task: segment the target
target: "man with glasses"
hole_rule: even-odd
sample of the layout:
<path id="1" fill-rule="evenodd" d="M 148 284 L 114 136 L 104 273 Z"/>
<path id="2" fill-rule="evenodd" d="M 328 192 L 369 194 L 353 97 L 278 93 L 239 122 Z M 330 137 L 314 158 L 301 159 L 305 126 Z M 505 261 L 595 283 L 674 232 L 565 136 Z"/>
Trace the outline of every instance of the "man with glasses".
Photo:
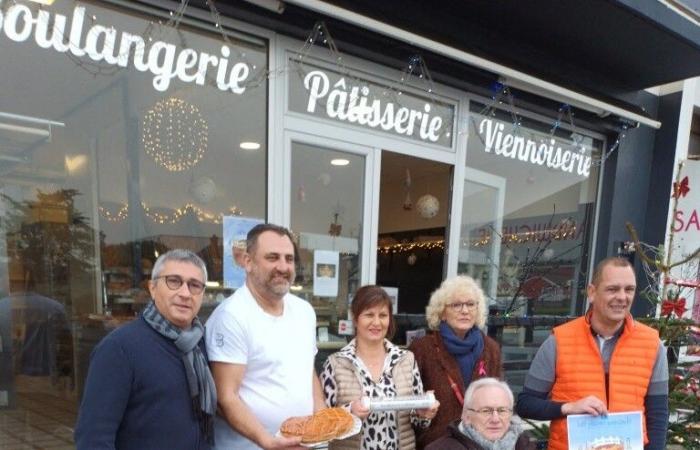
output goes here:
<path id="1" fill-rule="evenodd" d="M 316 352 L 315 313 L 310 303 L 287 292 L 295 279 L 295 248 L 291 233 L 285 228 L 270 224 L 259 224 L 247 234 L 247 249 L 243 259 L 246 272 L 246 284 L 217 307 L 206 324 L 206 339 L 214 377 L 219 394 L 220 413 L 215 422 L 216 448 L 241 450 L 262 448 L 267 449 L 300 448 L 301 437 L 286 438 L 276 435 L 282 422 L 289 417 L 309 415 L 325 406 L 322 392 L 314 367 L 314 359 Z"/>
<path id="2" fill-rule="evenodd" d="M 176 249 L 161 255 L 154 265 L 149 287 L 152 300 L 137 319 L 117 329 L 104 338 L 93 351 L 75 432 L 75 441 L 78 449 L 209 449 L 213 441 L 213 419 L 216 409 L 216 390 L 208 365 L 203 339 L 204 329 L 197 316 L 202 303 L 207 276 L 205 264 L 197 255 L 187 250 Z"/>
<path id="3" fill-rule="evenodd" d="M 517 410 L 521 416 L 538 420 L 551 420 L 549 450 L 568 450 L 568 438 L 566 416 L 572 414 L 605 415 L 609 412 L 641 411 L 644 419 L 643 423 L 645 450 L 664 450 L 668 417 L 668 370 L 665 347 L 660 340 L 657 331 L 634 320 L 629 314 L 636 288 L 635 273 L 629 261 L 623 258 L 613 257 L 602 260 L 596 267 L 587 291 L 590 308 L 585 315 L 555 328 L 539 349 L 531 365 L 518 399 Z"/>
<path id="4" fill-rule="evenodd" d="M 454 422 L 448 427 L 446 435 L 427 446 L 425 450 L 473 450 L 504 449 L 527 450 L 534 449 L 535 445 L 516 422 L 512 421 L 514 397 L 512 392 L 506 383 L 494 378 L 489 377 L 476 380 L 470 384 L 464 395 L 464 406 L 461 419 Z"/>

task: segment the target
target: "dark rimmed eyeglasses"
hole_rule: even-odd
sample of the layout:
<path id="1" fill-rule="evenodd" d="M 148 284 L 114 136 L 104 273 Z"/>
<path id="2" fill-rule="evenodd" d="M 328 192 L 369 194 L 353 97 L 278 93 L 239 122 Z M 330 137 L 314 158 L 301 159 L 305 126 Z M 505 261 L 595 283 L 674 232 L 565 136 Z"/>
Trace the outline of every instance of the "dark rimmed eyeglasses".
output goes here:
<path id="1" fill-rule="evenodd" d="M 495 412 L 501 418 L 505 418 L 510 416 L 513 412 L 511 408 L 503 407 L 492 408 L 490 407 L 483 408 L 477 409 L 468 408 L 468 410 L 477 414 L 485 418 L 490 418 Z"/>
<path id="2" fill-rule="evenodd" d="M 198 280 L 194 279 L 190 279 L 186 281 L 179 275 L 163 275 L 153 278 L 156 280 L 161 278 L 165 280 L 166 285 L 170 290 L 176 291 L 180 289 L 184 282 L 187 284 L 189 291 L 192 295 L 197 295 L 201 293 L 205 288 L 205 284 Z"/>
<path id="3" fill-rule="evenodd" d="M 468 311 L 474 311 L 477 307 L 477 303 L 472 301 L 468 301 L 470 302 L 464 302 L 452 303 L 445 305 L 448 307 L 453 311 L 455 312 L 459 312 L 465 309 Z"/>

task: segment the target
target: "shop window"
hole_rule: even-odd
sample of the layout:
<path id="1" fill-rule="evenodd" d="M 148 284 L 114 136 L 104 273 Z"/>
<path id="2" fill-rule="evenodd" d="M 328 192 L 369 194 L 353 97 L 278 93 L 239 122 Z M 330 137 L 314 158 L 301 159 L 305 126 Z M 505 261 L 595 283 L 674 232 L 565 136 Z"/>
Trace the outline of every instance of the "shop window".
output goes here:
<path id="1" fill-rule="evenodd" d="M 496 112 L 488 115 L 471 114 L 461 227 L 458 272 L 469 275 L 480 281 L 490 304 L 489 333 L 499 339 L 503 346 L 505 367 L 516 387 L 522 384 L 518 378 L 527 367 L 521 363 L 528 361 L 556 323 L 583 312 L 596 199 L 602 142 L 586 135 L 585 131 L 568 129 L 523 118 L 514 123 L 513 115 Z M 483 111 L 477 105 L 475 111 Z"/>
<path id="2" fill-rule="evenodd" d="M 215 27 L 199 28 L 166 12 L 163 18 L 87 3 L 59 0 L 46 6 L 22 2 L 3 4 L 0 34 L 0 53 L 4 62 L 0 74 L 0 448 L 72 448 L 72 431 L 92 348 L 113 328 L 135 317 L 148 300 L 146 285 L 156 256 L 176 246 L 193 250 L 205 260 L 211 283 L 206 292 L 203 317 L 232 290 L 223 288 L 223 218 L 228 216 L 266 219 L 267 91 L 264 74 L 267 58 L 267 42 L 231 31 L 225 39 Z M 41 36 L 48 23 L 60 23 L 59 16 L 67 18 L 65 36 L 60 31 L 47 44 Z M 83 30 L 70 32 L 71 20 L 83 17 Z M 10 20 L 30 15 L 33 19 L 15 27 Z M 115 37 L 111 47 L 107 35 Z"/>

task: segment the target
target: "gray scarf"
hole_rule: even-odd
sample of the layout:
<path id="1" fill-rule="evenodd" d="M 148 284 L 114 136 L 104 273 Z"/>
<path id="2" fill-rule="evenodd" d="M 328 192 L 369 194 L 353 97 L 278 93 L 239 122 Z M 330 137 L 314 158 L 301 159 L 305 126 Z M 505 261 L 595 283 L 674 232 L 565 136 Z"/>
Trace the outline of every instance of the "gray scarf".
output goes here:
<path id="1" fill-rule="evenodd" d="M 195 415 L 199 420 L 202 431 L 208 442 L 213 445 L 214 436 L 213 431 L 213 420 L 217 404 L 216 387 L 204 354 L 198 344 L 203 337 L 204 329 L 199 319 L 195 317 L 191 327 L 186 330 L 179 329 L 167 320 L 158 310 L 152 300 L 146 307 L 142 314 L 145 321 L 157 332 L 168 339 L 172 340 L 174 344 L 182 354 L 181 358 L 184 366 L 193 408 Z"/>
<path id="2" fill-rule="evenodd" d="M 465 425 L 464 422 L 460 421 L 458 427 L 459 430 L 470 439 L 479 445 L 485 450 L 511 450 L 515 449 L 515 445 L 522 431 L 519 425 L 511 422 L 509 428 L 501 439 L 497 441 L 492 441 L 488 440 L 484 437 L 470 425 Z"/>

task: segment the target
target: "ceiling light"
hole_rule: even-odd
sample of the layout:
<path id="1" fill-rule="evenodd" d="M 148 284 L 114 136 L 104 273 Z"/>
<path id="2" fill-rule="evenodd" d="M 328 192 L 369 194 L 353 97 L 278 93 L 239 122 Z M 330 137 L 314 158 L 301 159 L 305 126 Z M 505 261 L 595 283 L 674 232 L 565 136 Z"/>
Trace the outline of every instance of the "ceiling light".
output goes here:
<path id="1" fill-rule="evenodd" d="M 301 291 L 303 288 L 303 286 L 299 285 L 291 285 L 289 289 L 292 291 Z"/>
<path id="2" fill-rule="evenodd" d="M 29 0 L 35 3 L 38 3 L 44 5 L 52 5 L 54 2 L 54 0 Z"/>
<path id="3" fill-rule="evenodd" d="M 240 144 L 240 148 L 246 150 L 258 150 L 261 146 L 259 143 L 255 142 L 241 142 Z"/>
<path id="4" fill-rule="evenodd" d="M 73 175 L 79 173 L 86 165 L 88 161 L 87 155 L 83 154 L 78 154 L 74 155 L 64 155 L 64 165 L 69 174 Z"/>
<path id="5" fill-rule="evenodd" d="M 204 284 L 206 284 L 206 287 L 210 287 L 215 288 L 220 287 L 220 283 L 216 281 L 208 281 Z"/>
<path id="6" fill-rule="evenodd" d="M 348 159 L 338 158 L 331 160 L 331 165 L 338 166 L 345 166 L 349 164 L 350 162 Z"/>

